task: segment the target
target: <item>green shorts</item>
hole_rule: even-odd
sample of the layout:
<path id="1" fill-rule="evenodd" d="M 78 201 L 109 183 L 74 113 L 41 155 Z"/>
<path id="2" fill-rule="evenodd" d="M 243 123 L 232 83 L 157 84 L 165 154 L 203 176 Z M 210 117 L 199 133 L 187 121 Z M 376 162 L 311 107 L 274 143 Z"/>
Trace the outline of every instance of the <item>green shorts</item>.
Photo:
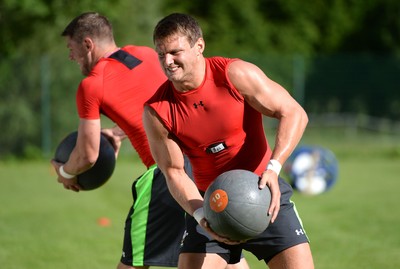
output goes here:
<path id="1" fill-rule="evenodd" d="M 154 165 L 135 181 L 132 186 L 132 191 L 134 203 L 129 212 L 125 225 L 125 230 L 122 256 L 121 261 L 123 264 L 131 266 L 151 266 L 176 267 L 177 265 L 181 242 L 185 228 L 185 215 L 184 211 L 174 199 L 169 192 L 164 176 L 157 166 Z"/>

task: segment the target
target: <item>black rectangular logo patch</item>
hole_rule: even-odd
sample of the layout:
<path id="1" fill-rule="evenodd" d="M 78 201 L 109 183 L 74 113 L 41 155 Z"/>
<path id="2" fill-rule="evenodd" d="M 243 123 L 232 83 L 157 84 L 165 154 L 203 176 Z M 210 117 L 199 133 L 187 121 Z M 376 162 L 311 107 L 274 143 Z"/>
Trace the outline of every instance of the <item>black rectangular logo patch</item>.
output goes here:
<path id="1" fill-rule="evenodd" d="M 206 152 L 210 154 L 215 154 L 220 152 L 226 149 L 227 147 L 225 143 L 223 142 L 218 142 L 213 144 L 208 147 L 207 146 Z"/>

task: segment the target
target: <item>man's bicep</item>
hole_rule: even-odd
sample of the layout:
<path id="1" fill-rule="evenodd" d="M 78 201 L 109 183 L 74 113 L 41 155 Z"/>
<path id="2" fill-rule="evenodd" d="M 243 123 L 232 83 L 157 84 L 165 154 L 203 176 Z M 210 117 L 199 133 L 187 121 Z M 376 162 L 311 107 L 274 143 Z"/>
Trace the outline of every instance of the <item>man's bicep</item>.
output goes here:
<path id="1" fill-rule="evenodd" d="M 164 171 L 170 168 L 176 168 L 181 166 L 180 161 L 181 158 L 183 164 L 183 158 L 179 156 L 182 155 L 179 147 L 175 141 L 169 137 L 169 132 L 158 117 L 156 113 L 151 107 L 145 106 L 143 117 L 143 122 L 146 133 L 149 143 L 152 154 L 159 167 Z"/>
<path id="2" fill-rule="evenodd" d="M 100 140 L 101 123 L 100 119 L 92 120 L 80 119 L 78 131 L 78 136 L 77 143 L 80 149 L 84 151 L 85 154 L 93 155 L 96 159 L 99 150 Z"/>
<path id="3" fill-rule="evenodd" d="M 265 73 L 257 66 L 251 63 L 242 61 L 232 62 L 229 70 L 228 75 L 233 85 L 251 106 L 264 115 L 272 117 L 278 117 L 281 113 L 281 109 L 285 107 L 283 104 L 290 101 L 290 96 L 286 90 L 281 85 L 267 77 Z"/>

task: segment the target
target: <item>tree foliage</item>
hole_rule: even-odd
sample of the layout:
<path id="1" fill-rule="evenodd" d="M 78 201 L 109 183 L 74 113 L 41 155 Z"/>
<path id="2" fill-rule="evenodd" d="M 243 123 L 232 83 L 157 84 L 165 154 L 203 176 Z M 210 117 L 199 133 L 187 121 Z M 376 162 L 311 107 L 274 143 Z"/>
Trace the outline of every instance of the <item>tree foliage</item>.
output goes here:
<path id="1" fill-rule="evenodd" d="M 286 0 L 237 0 L 191 1 L 167 0 L 163 2 L 165 13 L 176 12 L 187 12 L 197 17 L 203 26 L 206 38 L 211 47 L 212 52 L 236 55 L 240 53 L 297 53 L 309 55 L 318 54 L 334 54 L 340 52 L 357 52 L 396 54 L 400 54 L 400 2 L 393 0 L 368 0 L 364 1 L 352 0 L 322 0 L 308 1 Z"/>
<path id="2" fill-rule="evenodd" d="M 5 129 L 0 140 L 0 157 L 9 154 L 23 156 L 33 148 L 40 148 L 43 143 L 43 128 L 45 117 L 44 100 L 49 100 L 51 117 L 47 127 L 51 128 L 52 146 L 66 133 L 76 128 L 77 118 L 74 95 L 81 76 L 76 66 L 68 61 L 68 52 L 60 35 L 67 23 L 74 17 L 85 11 L 96 11 L 108 16 L 113 24 L 117 43 L 121 46 L 130 43 L 152 46 L 152 31 L 159 18 L 173 12 L 186 12 L 196 17 L 202 26 L 207 46 L 206 56 L 219 55 L 242 58 L 255 62 L 291 91 L 293 87 L 293 59 L 303 59 L 306 93 L 306 109 L 318 111 L 329 108 L 333 111 L 349 110 L 383 116 L 398 117 L 399 98 L 393 78 L 399 69 L 400 45 L 400 2 L 396 0 L 322 0 L 308 1 L 286 0 L 205 0 L 201 1 L 155 0 L 150 1 L 132 0 L 99 1 L 87 0 L 2 0 L 0 5 L 0 121 Z M 357 81 L 357 87 L 343 87 L 342 81 Z M 375 96 L 379 96 L 383 109 L 378 109 Z M 361 59 L 357 64 L 349 54 Z M 321 89 L 321 83 L 327 84 Z M 343 58 L 337 55 L 348 55 Z M 380 69 L 378 65 L 386 66 Z M 355 74 L 354 70 L 361 71 Z"/>

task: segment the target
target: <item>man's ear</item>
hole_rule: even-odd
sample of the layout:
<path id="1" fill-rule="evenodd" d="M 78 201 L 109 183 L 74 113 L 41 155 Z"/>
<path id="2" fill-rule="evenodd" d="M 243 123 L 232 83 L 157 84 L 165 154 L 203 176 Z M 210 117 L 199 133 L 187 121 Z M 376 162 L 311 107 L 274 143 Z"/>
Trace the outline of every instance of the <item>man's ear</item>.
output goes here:
<path id="1" fill-rule="evenodd" d="M 87 37 L 88 38 L 85 38 L 83 42 L 84 44 L 84 46 L 88 51 L 93 50 L 94 46 L 93 40 L 91 38 Z"/>
<path id="2" fill-rule="evenodd" d="M 198 51 L 198 55 L 202 54 L 204 52 L 205 46 L 205 42 L 203 38 L 199 38 L 197 42 L 196 41 L 196 46 Z"/>

